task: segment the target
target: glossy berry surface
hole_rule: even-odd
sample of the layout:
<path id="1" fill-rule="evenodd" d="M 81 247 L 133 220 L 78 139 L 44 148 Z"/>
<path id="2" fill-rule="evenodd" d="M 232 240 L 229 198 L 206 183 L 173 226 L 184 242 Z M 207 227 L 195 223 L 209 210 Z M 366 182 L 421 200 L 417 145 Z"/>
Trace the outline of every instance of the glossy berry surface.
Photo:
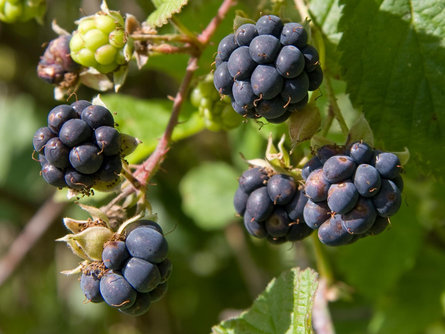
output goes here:
<path id="1" fill-rule="evenodd" d="M 305 195 L 310 198 L 304 206 L 303 217 L 307 225 L 314 229 L 318 229 L 318 236 L 321 242 L 331 246 L 343 245 L 354 242 L 366 236 L 372 236 L 382 233 L 389 224 L 389 217 L 397 213 L 402 203 L 401 191 L 403 187 L 403 180 L 400 173 L 402 169 L 399 159 L 395 154 L 374 149 L 364 141 L 357 141 L 345 147 L 333 145 L 327 145 L 320 148 L 315 152 L 315 156 L 304 165 L 301 172 L 303 179 L 307 177 L 305 184 Z M 326 199 L 318 194 L 323 194 L 320 180 L 330 180 Z M 323 178 L 318 177 L 321 170 Z"/>
<path id="2" fill-rule="evenodd" d="M 137 257 L 131 257 L 126 263 L 122 270 L 122 274 L 127 281 L 135 290 L 139 292 L 144 293 L 148 292 L 152 290 L 159 284 L 161 280 L 161 276 L 158 268 L 156 265 Z"/>
<path id="3" fill-rule="evenodd" d="M 292 115 L 304 107 L 309 101 L 308 91 L 318 89 L 323 80 L 323 72 L 320 65 L 318 51 L 308 43 L 308 34 L 304 27 L 297 23 L 289 23 L 283 24 L 280 18 L 274 15 L 264 15 L 257 20 L 256 24 L 249 23 L 241 25 L 235 32 L 224 37 L 219 44 L 215 61 L 214 84 L 217 91 L 222 95 L 226 95 L 230 97 L 233 109 L 240 115 L 246 118 L 255 118 L 263 117 L 270 123 L 276 124 L 284 122 Z"/>
<path id="4" fill-rule="evenodd" d="M 130 256 L 128 252 L 124 241 L 110 241 L 106 243 L 102 252 L 102 260 L 104 264 L 108 269 L 119 270 L 121 269 L 124 263 Z"/>
<path id="5" fill-rule="evenodd" d="M 96 303 L 103 302 L 103 300 L 102 296 L 100 292 L 100 280 L 96 272 L 91 272 L 87 273 L 82 273 L 80 280 L 80 286 L 82 291 L 87 299 L 91 302 Z"/>
<path id="6" fill-rule="evenodd" d="M 129 252 L 133 257 L 137 257 L 143 259 L 152 263 L 158 263 L 162 262 L 166 258 L 168 250 L 168 245 L 166 240 L 161 233 L 157 232 L 155 229 L 148 227 L 140 226 L 133 230 L 129 233 L 126 239 L 126 245 Z"/>
<path id="7" fill-rule="evenodd" d="M 122 275 L 116 272 L 108 271 L 100 280 L 100 292 L 105 302 L 109 305 L 116 308 L 127 308 L 132 306 L 136 299 L 137 293 Z"/>
<path id="8" fill-rule="evenodd" d="M 267 186 L 267 190 L 270 198 L 274 204 L 283 205 L 287 204 L 291 201 L 295 194 L 297 186 L 293 178 L 287 175 L 281 174 L 276 174 L 271 177 L 268 181 Z"/>

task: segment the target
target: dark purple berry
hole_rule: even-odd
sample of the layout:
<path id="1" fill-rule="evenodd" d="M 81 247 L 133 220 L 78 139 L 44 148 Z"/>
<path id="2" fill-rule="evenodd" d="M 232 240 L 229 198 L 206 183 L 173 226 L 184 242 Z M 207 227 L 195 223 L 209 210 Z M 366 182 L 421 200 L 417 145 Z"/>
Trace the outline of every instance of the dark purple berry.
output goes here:
<path id="1" fill-rule="evenodd" d="M 302 221 L 298 221 L 300 222 L 293 222 L 290 224 L 290 228 L 286 238 L 289 241 L 297 241 L 301 240 L 305 238 L 311 234 L 313 230 L 306 224 Z"/>
<path id="2" fill-rule="evenodd" d="M 129 254 L 124 241 L 116 240 L 118 241 L 110 241 L 106 243 L 102 252 L 102 260 L 105 266 L 109 269 L 117 270 L 121 270 L 125 261 L 129 258 Z"/>
<path id="3" fill-rule="evenodd" d="M 339 183 L 333 184 L 330 187 L 328 192 L 327 203 L 329 207 L 333 212 L 341 214 L 346 213 L 353 209 L 356 204 L 359 197 L 357 190 L 352 182 L 347 181 Z"/>
<path id="4" fill-rule="evenodd" d="M 117 179 L 122 169 L 122 164 L 120 155 L 115 155 L 113 156 L 105 156 L 102 163 L 100 168 L 95 175 L 96 175 L 98 179 L 105 182 L 109 182 Z"/>
<path id="5" fill-rule="evenodd" d="M 120 135 L 118 131 L 114 127 L 106 126 L 101 126 L 94 131 L 95 135 L 95 139 L 98 147 L 100 148 L 104 155 L 109 156 L 118 154 L 120 150 Z"/>
<path id="6" fill-rule="evenodd" d="M 360 198 L 357 203 L 355 207 L 351 211 L 347 213 L 342 216 L 342 222 L 343 226 L 349 233 L 354 234 L 362 234 L 366 232 L 371 228 L 374 223 L 377 216 L 374 206 L 371 200 L 364 198 Z"/>
<path id="7" fill-rule="evenodd" d="M 318 229 L 325 221 L 329 219 L 331 215 L 331 211 L 326 202 L 322 202 L 316 203 L 310 200 L 308 200 L 304 208 L 303 213 L 304 220 L 308 226 L 312 229 Z"/>
<path id="8" fill-rule="evenodd" d="M 137 257 L 131 257 L 126 263 L 122 270 L 122 274 L 127 281 L 135 290 L 141 293 L 145 293 L 152 290 L 159 284 L 161 280 L 161 276 L 158 267 L 150 262 Z"/>
<path id="9" fill-rule="evenodd" d="M 70 119 L 64 123 L 59 132 L 59 137 L 63 144 L 64 144 L 68 147 L 73 147 L 81 144 L 87 141 L 91 138 L 92 133 L 91 129 L 86 122 L 80 119 Z"/>
<path id="10" fill-rule="evenodd" d="M 266 185 L 266 183 L 269 178 L 265 169 L 257 167 L 253 168 L 250 168 L 243 173 L 239 179 L 239 186 L 244 192 L 249 193 L 258 188 L 262 186 Z"/>
<path id="11" fill-rule="evenodd" d="M 235 39 L 236 43 L 240 46 L 244 46 L 242 45 L 248 46 L 255 37 L 258 36 L 258 33 L 255 25 L 247 23 L 242 25 L 236 30 L 235 35 Z"/>
<path id="12" fill-rule="evenodd" d="M 153 303 L 161 299 L 165 294 L 168 288 L 168 286 L 166 282 L 160 284 L 153 290 L 149 292 L 150 297 Z"/>
<path id="13" fill-rule="evenodd" d="M 266 220 L 272 211 L 273 209 L 273 203 L 270 198 L 268 194 L 267 187 L 263 186 L 253 191 L 249 196 L 246 206 L 246 212 L 257 221 L 260 222 Z"/>
<path id="14" fill-rule="evenodd" d="M 277 206 L 269 216 L 265 222 L 264 221 L 265 228 L 269 236 L 276 238 L 283 237 L 288 233 L 289 229 L 290 220 L 286 211 L 281 207 Z"/>
<path id="15" fill-rule="evenodd" d="M 87 107 L 91 106 L 92 105 L 89 101 L 83 100 L 79 100 L 77 101 L 72 103 L 71 106 L 76 112 L 77 113 L 79 118 L 81 117 L 81 114 L 83 110 Z"/>
<path id="16" fill-rule="evenodd" d="M 157 265 L 158 269 L 160 273 L 160 278 L 161 276 L 160 282 L 163 283 L 167 281 L 171 274 L 172 270 L 172 264 L 169 259 L 165 259 L 165 260 L 158 264 Z"/>
<path id="17" fill-rule="evenodd" d="M 92 144 L 85 144 L 73 148 L 69 153 L 69 160 L 71 164 L 75 169 L 81 173 L 86 174 L 92 174 L 98 171 L 103 161 L 103 155 L 99 151 L 98 147 Z"/>
<path id="18" fill-rule="evenodd" d="M 279 51 L 281 46 L 279 40 L 275 37 L 271 35 L 259 35 L 252 40 L 249 46 L 249 50 L 250 56 L 256 63 L 261 64 L 268 64 L 274 62 L 277 57 Z"/>
<path id="19" fill-rule="evenodd" d="M 61 140 L 57 137 L 52 137 L 46 144 L 44 150 L 45 157 L 47 161 L 56 167 L 62 169 L 67 167 L 69 163 L 68 156 L 69 158 L 69 148 L 63 144 Z"/>
<path id="20" fill-rule="evenodd" d="M 93 272 L 86 273 L 82 273 L 80 281 L 80 286 L 85 296 L 90 302 L 97 303 L 103 302 L 103 300 L 102 296 L 100 292 L 100 280 L 98 277 L 97 273 L 93 271 Z"/>
<path id="21" fill-rule="evenodd" d="M 323 175 L 328 182 L 333 183 L 344 181 L 352 176 L 356 168 L 356 164 L 349 156 L 341 155 L 337 155 L 330 158 L 324 163 L 323 168 Z"/>
<path id="22" fill-rule="evenodd" d="M 137 293 L 122 275 L 116 272 L 108 271 L 100 280 L 100 292 L 105 302 L 109 305 L 116 308 L 128 308 L 132 306 L 135 302 Z"/>
<path id="23" fill-rule="evenodd" d="M 374 153 L 373 149 L 367 144 L 363 142 L 356 142 L 351 146 L 350 150 L 350 154 L 349 154 L 354 161 L 358 164 L 366 164 L 370 163 L 373 157 Z"/>
<path id="24" fill-rule="evenodd" d="M 401 205 L 401 194 L 399 189 L 393 181 L 386 179 L 382 179 L 381 188 L 377 195 L 372 198 L 373 203 L 378 214 L 383 217 L 388 217 L 394 215 L 399 209 Z"/>
<path id="25" fill-rule="evenodd" d="M 119 308 L 119 311 L 126 314 L 133 316 L 139 316 L 144 314 L 148 311 L 153 300 L 152 299 L 151 295 L 148 293 L 138 293 L 136 297 L 136 299 L 132 306 L 127 308 Z"/>
<path id="26" fill-rule="evenodd" d="M 294 196 L 297 188 L 296 182 L 291 176 L 283 174 L 276 174 L 271 177 L 268 181 L 267 186 L 267 190 L 271 200 L 278 205 L 284 205 L 290 202 Z"/>
<path id="27" fill-rule="evenodd" d="M 64 174 L 61 170 L 49 163 L 46 163 L 42 168 L 42 176 L 47 183 L 56 187 L 61 188 L 65 187 L 66 186 Z"/>
<path id="28" fill-rule="evenodd" d="M 336 214 L 332 217 L 321 225 L 318 230 L 318 236 L 320 241 L 325 244 L 331 246 L 335 246 L 344 245 L 349 243 L 353 240 L 354 236 L 347 232 L 343 227 L 341 215 Z"/>
<path id="29" fill-rule="evenodd" d="M 382 177 L 390 179 L 397 177 L 400 173 L 401 169 L 401 165 L 398 156 L 392 153 L 386 152 L 381 153 L 377 154 L 374 160 L 374 165 Z"/>
<path id="30" fill-rule="evenodd" d="M 234 34 L 229 34 L 221 40 L 218 46 L 218 55 L 221 60 L 224 61 L 228 60 L 231 54 L 238 46 L 235 41 Z"/>
<path id="31" fill-rule="evenodd" d="M 330 187 L 330 183 L 326 179 L 323 174 L 323 169 L 317 169 L 309 174 L 305 184 L 305 193 L 312 201 L 317 202 L 325 201 L 327 199 L 329 187 Z"/>
<path id="32" fill-rule="evenodd" d="M 317 169 L 318 169 L 322 168 L 323 164 L 320 161 L 317 156 L 315 156 L 310 160 L 303 166 L 302 171 L 301 173 L 304 180 L 306 181 L 310 173 Z"/>
<path id="33" fill-rule="evenodd" d="M 58 134 L 60 129 L 64 123 L 70 119 L 77 118 L 78 118 L 78 116 L 75 110 L 69 105 L 59 105 L 54 108 L 49 112 L 48 117 L 48 126 L 51 130 L 53 133 Z"/>
<path id="34" fill-rule="evenodd" d="M 304 221 L 303 212 L 305 206 L 308 200 L 308 199 L 305 195 L 304 191 L 301 191 L 297 190 L 291 201 L 291 202 L 286 205 L 286 210 L 288 214 L 289 218 L 292 222 L 297 222 Z"/>
<path id="35" fill-rule="evenodd" d="M 360 164 L 357 168 L 355 172 L 354 179 L 354 184 L 359 194 L 364 197 L 372 197 L 376 195 L 380 189 L 381 183 L 381 178 L 379 173 L 373 166 L 366 164 Z"/>
<path id="36" fill-rule="evenodd" d="M 110 111 L 106 108 L 102 106 L 98 105 L 92 105 L 87 107 L 82 111 L 81 118 L 94 130 L 102 126 L 107 126 L 114 127 L 114 120 L 113 116 Z"/>
<path id="37" fill-rule="evenodd" d="M 54 137 L 55 137 L 55 134 L 47 127 L 42 127 L 37 130 L 34 135 L 33 140 L 33 146 L 35 150 L 35 151 L 40 152 L 44 149 L 44 147 L 49 140 Z"/>
<path id="38" fill-rule="evenodd" d="M 238 187 L 235 193 L 234 197 L 234 201 L 233 201 L 235 209 L 238 214 L 242 216 L 244 214 L 246 207 L 247 201 L 249 194 L 248 194 L 245 192 L 239 187 Z"/>
<path id="39" fill-rule="evenodd" d="M 276 38 L 280 38 L 281 33 L 283 26 L 283 24 L 281 20 L 278 16 L 272 15 L 265 15 L 261 17 L 260 17 L 256 23 L 256 28 L 258 32 L 259 35 L 272 35 L 276 37 Z"/>
<path id="40" fill-rule="evenodd" d="M 94 177 L 91 175 L 83 174 L 71 168 L 67 168 L 69 169 L 65 172 L 65 181 L 69 188 L 75 189 L 78 190 L 88 189 L 88 188 L 92 187 L 95 181 Z"/>
<path id="41" fill-rule="evenodd" d="M 162 262 L 166 258 L 168 250 L 168 245 L 166 240 L 161 233 L 150 227 L 140 226 L 131 231 L 128 235 L 126 239 L 126 245 L 129 252 L 132 256 L 140 258 L 155 264 Z"/>
<path id="42" fill-rule="evenodd" d="M 244 215 L 243 222 L 244 220 L 244 225 L 248 233 L 253 236 L 259 238 L 264 238 L 268 235 L 264 226 L 264 222 L 259 222 L 252 217 L 247 211 Z"/>
<path id="43" fill-rule="evenodd" d="M 292 23 L 285 23 L 281 32 L 280 40 L 281 44 L 286 45 L 293 45 L 301 49 L 307 44 L 308 36 L 307 32 L 301 24 L 292 22 Z"/>

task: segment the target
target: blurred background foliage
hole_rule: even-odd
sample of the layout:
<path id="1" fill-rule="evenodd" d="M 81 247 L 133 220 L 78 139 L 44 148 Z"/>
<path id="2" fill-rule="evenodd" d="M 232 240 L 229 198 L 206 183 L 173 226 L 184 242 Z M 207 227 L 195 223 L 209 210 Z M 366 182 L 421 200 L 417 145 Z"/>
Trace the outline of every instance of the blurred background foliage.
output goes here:
<path id="1" fill-rule="evenodd" d="M 267 137 L 271 131 L 276 138 L 287 131 L 284 125 L 260 125 L 250 122 L 228 132 L 211 132 L 203 129 L 192 106 L 186 102 L 175 137 L 176 141 L 162 167 L 149 186 L 148 196 L 167 235 L 173 269 L 167 296 L 153 306 L 144 317 L 132 318 L 106 306 L 86 303 L 76 278 L 62 276 L 59 271 L 76 267 L 78 260 L 65 246 L 53 241 L 66 233 L 59 217 L 36 244 L 14 273 L 0 288 L 0 333 L 129 333 L 208 333 L 213 324 L 248 307 L 271 278 L 293 266 L 316 268 L 312 240 L 278 246 L 251 239 L 243 230 L 241 220 L 234 215 L 231 201 L 236 188 L 236 179 L 247 167 L 239 153 L 243 153 L 247 159 L 263 158 Z M 310 9 L 322 31 L 326 46 L 327 68 L 341 109 L 349 126 L 357 118 L 361 109 L 370 117 L 378 147 L 400 151 L 407 145 L 414 158 L 405 168 L 405 186 L 402 209 L 391 219 L 391 227 L 380 236 L 366 238 L 352 245 L 324 249 L 333 271 L 339 298 L 329 306 L 337 333 L 421 333 L 434 334 L 445 333 L 445 192 L 441 174 L 444 165 L 443 144 L 440 129 L 429 135 L 436 135 L 435 143 L 425 132 L 414 132 L 415 120 L 407 119 L 399 122 L 399 112 L 406 107 L 403 92 L 404 86 L 394 87 L 397 80 L 404 81 L 398 74 L 390 90 L 402 105 L 393 105 L 393 99 L 384 105 L 373 105 L 373 89 L 379 84 L 373 76 L 368 84 L 357 90 L 359 71 L 365 81 L 373 61 L 363 55 L 341 55 L 341 51 L 350 51 L 367 32 L 356 28 L 360 25 L 357 12 L 370 9 L 368 25 L 378 21 L 379 33 L 368 38 L 383 38 L 380 29 L 392 36 L 391 24 L 397 24 L 397 33 L 404 34 L 405 21 L 390 13 L 380 1 L 365 0 L 358 9 L 352 1 L 312 0 Z M 53 98 L 53 88 L 36 77 L 36 67 L 44 45 L 56 36 L 50 27 L 53 19 L 69 32 L 75 29 L 75 19 L 99 10 L 99 1 L 48 1 L 44 25 L 32 21 L 14 24 L 0 24 L 0 254 L 4 254 L 32 216 L 54 192 L 39 176 L 39 164 L 32 160 L 32 137 L 36 129 L 45 124 L 48 111 L 58 104 Z M 128 159 L 134 162 L 141 161 L 153 149 L 167 122 L 171 105 L 166 96 L 175 94 L 187 63 L 187 55 L 165 55 L 151 58 L 141 71 L 132 63 L 126 83 L 118 94 L 104 94 L 103 99 L 116 115 L 122 130 L 143 139 L 143 146 Z M 199 33 L 216 13 L 220 0 L 191 0 L 178 17 L 191 31 Z M 218 41 L 231 31 L 235 11 L 234 7 L 219 28 L 201 59 L 197 77 L 209 73 Z M 108 6 L 144 20 L 153 8 L 150 1 L 110 1 Z M 430 36 L 425 32 L 424 39 L 438 49 L 432 57 L 435 61 L 443 52 L 444 24 L 438 36 Z M 257 0 L 242 0 L 235 8 L 257 19 Z M 68 205 L 62 215 L 77 218 L 86 217 L 75 205 Z M 328 105 L 324 84 L 317 104 L 325 117 Z M 335 122 L 328 137 L 338 143 L 345 141 L 338 126 Z M 98 93 L 82 86 L 77 95 L 82 99 L 90 99 Z M 382 47 L 381 52 L 404 62 L 414 50 L 407 47 L 405 59 Z M 310 152 L 309 142 L 295 148 L 294 158 Z M 84 201 L 100 205 L 110 197 L 100 194 L 97 198 Z M 428 82 L 442 85 L 436 95 L 445 87 L 443 78 L 433 78 Z M 433 108 L 445 110 L 444 101 L 436 97 Z M 296 10 L 286 10 L 287 17 L 300 21 Z M 443 57 L 436 70 L 443 75 L 445 66 Z M 343 10 L 350 18 L 338 25 Z M 421 113 L 426 106 L 418 106 L 424 97 L 414 101 Z M 436 153 L 422 157 L 423 149 L 429 152 L 433 147 Z M 377 63 L 376 77 L 384 69 Z M 166 26 L 160 32 L 168 32 L 173 28 Z"/>

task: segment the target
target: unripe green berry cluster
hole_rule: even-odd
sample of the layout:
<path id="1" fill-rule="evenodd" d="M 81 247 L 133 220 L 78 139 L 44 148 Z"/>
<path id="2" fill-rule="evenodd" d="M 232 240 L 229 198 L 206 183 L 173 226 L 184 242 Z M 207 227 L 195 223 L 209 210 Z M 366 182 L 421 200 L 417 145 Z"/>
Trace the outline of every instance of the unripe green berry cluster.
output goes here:
<path id="1" fill-rule="evenodd" d="M 74 31 L 70 43 L 71 57 L 78 63 L 86 67 L 92 67 L 103 73 L 109 73 L 115 70 L 118 66 L 126 63 L 124 52 L 124 47 L 127 41 L 127 37 L 124 28 L 124 21 L 122 17 L 118 12 L 112 11 L 108 13 L 100 12 L 94 15 L 83 18 L 78 22 L 78 29 Z"/>
<path id="2" fill-rule="evenodd" d="M 34 18 L 40 19 L 43 15 L 45 11 L 46 7 L 45 0 L 0 0 L 0 21 L 7 22 L 5 23 L 24 22 L 30 20 Z"/>
<path id="3" fill-rule="evenodd" d="M 215 90 L 213 86 L 213 75 L 208 75 L 204 80 L 200 81 L 192 91 L 190 97 L 192 105 L 198 108 L 200 116 L 203 118 L 206 128 L 212 131 L 230 130 L 239 126 L 244 119 L 234 111 L 230 103 L 230 98 L 227 96 L 221 98 Z"/>

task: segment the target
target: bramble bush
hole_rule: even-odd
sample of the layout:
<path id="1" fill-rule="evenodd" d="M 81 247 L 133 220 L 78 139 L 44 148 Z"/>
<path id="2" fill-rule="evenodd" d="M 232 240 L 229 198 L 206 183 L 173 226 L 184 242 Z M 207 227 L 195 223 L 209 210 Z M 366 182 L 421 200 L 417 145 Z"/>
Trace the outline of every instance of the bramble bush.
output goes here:
<path id="1" fill-rule="evenodd" d="M 0 333 L 42 332 L 129 333 L 216 333 L 220 334 L 263 333 L 445 333 L 445 285 L 440 268 L 444 266 L 445 228 L 442 152 L 445 102 L 445 4 L 439 0 L 410 1 L 282 0 L 257 1 L 175 0 L 85 2 L 0 0 L 0 152 L 0 211 L 1 223 L 0 298 Z"/>

